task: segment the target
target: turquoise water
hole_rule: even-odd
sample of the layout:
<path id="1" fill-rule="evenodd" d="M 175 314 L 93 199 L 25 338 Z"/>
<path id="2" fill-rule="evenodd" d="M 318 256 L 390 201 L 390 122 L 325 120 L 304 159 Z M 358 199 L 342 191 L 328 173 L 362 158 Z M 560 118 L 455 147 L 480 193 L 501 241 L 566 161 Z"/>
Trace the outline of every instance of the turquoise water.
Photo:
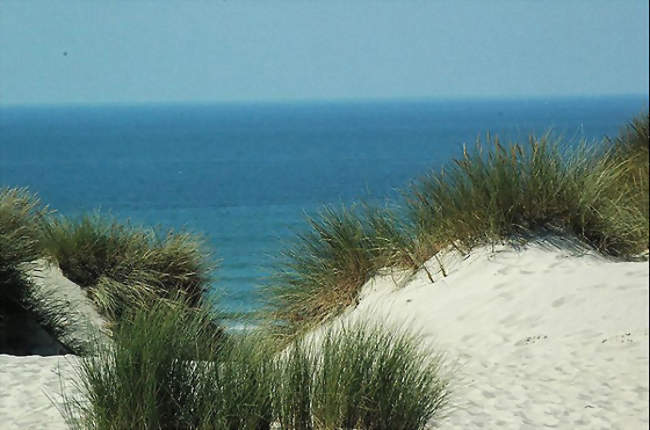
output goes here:
<path id="1" fill-rule="evenodd" d="M 458 155 L 463 143 L 473 144 L 476 137 L 488 131 L 513 139 L 550 130 L 572 141 L 615 135 L 622 124 L 648 107 L 648 96 L 569 99 L 423 101 L 236 105 L 57 106 L 0 108 L 0 186 L 28 186 L 55 210 L 73 216 L 98 207 L 133 222 L 185 228 L 205 234 L 216 257 L 222 261 L 214 283 L 232 310 L 245 311 L 255 307 L 255 286 L 268 274 L 271 259 L 303 224 L 303 212 L 312 212 L 322 205 L 365 199 L 393 198 L 410 180 Z"/>

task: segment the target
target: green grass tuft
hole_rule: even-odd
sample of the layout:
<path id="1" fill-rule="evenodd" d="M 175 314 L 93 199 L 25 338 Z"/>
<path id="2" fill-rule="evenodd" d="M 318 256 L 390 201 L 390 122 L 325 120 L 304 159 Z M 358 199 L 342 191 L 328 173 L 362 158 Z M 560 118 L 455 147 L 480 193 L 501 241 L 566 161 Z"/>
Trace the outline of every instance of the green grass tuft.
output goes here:
<path id="1" fill-rule="evenodd" d="M 440 376 L 440 361 L 437 355 L 421 347 L 415 336 L 401 330 L 386 331 L 377 327 L 356 323 L 325 331 L 319 341 L 296 340 L 285 352 L 276 353 L 268 338 L 258 333 L 225 334 L 214 330 L 213 315 L 183 303 L 159 301 L 151 307 L 129 310 L 114 332 L 113 342 L 97 344 L 92 353 L 82 359 L 76 381 L 76 394 L 65 395 L 63 412 L 69 424 L 76 429 L 113 430 L 137 428 L 168 429 L 190 428 L 195 429 L 263 430 L 279 422 L 285 430 L 329 429 L 342 428 L 407 430 L 421 429 L 439 415 L 447 400 L 447 381 Z"/>
<path id="2" fill-rule="evenodd" d="M 179 291 L 183 293 L 188 301 L 197 306 L 208 287 L 210 267 L 201 238 L 184 232 L 178 233 L 171 231 L 161 234 L 152 229 L 138 228 L 126 223 L 120 223 L 112 218 L 97 213 L 92 215 L 86 215 L 75 221 L 64 218 L 52 218 L 43 224 L 43 244 L 48 254 L 57 261 L 66 277 L 88 289 L 91 297 L 103 313 L 113 319 L 118 318 L 128 307 L 145 303 L 156 297 L 172 297 Z"/>
<path id="3" fill-rule="evenodd" d="M 476 246 L 514 238 L 521 239 L 548 232 L 570 235 L 591 245 L 604 254 L 628 258 L 648 249 L 648 200 L 648 115 L 633 120 L 609 146 L 604 142 L 582 143 L 568 148 L 547 135 L 540 138 L 530 137 L 526 144 L 504 144 L 489 135 L 485 143 L 478 141 L 474 150 L 467 151 L 443 168 L 419 179 L 403 192 L 405 207 L 391 210 L 370 207 L 333 209 L 328 207 L 315 217 L 308 218 L 308 227 L 284 253 L 277 266 L 279 270 L 266 290 L 269 315 L 277 321 L 278 332 L 290 337 L 334 316 L 355 303 L 361 288 L 380 268 L 419 269 L 440 251 L 452 247 L 465 252 Z"/>
<path id="4" fill-rule="evenodd" d="M 423 259 L 427 259 L 450 244 L 459 243 L 469 248 L 478 244 L 550 229 L 576 236 L 608 255 L 628 255 L 639 250 L 640 233 L 632 226 L 643 224 L 635 204 L 636 195 L 619 186 L 620 179 L 625 173 L 625 169 L 613 159 L 612 154 L 599 147 L 588 148 L 586 143 L 571 151 L 563 151 L 546 137 L 530 140 L 526 146 L 516 144 L 505 147 L 496 139 L 488 138 L 488 145 L 495 146 L 491 152 L 479 143 L 473 153 L 465 152 L 464 156 L 439 173 L 433 173 L 420 180 L 411 188 L 408 199 L 411 218 L 415 227 L 415 237 Z"/>
<path id="5" fill-rule="evenodd" d="M 46 213 L 46 209 L 42 206 L 38 198 L 29 193 L 27 189 L 11 188 L 2 188 L 0 192 L 0 296 L 5 298 L 14 297 L 16 293 L 10 290 L 22 281 L 22 276 L 18 266 L 34 261 L 42 256 L 42 251 L 39 241 L 39 223 Z"/>
<path id="6" fill-rule="evenodd" d="M 633 119 L 621 129 L 620 133 L 615 139 L 607 139 L 616 146 L 617 154 L 624 159 L 635 159 L 641 166 L 645 166 L 650 148 L 650 115 L 646 113 L 640 115 Z M 640 157 L 637 161 L 635 158 Z"/>
<path id="7" fill-rule="evenodd" d="M 639 210 L 645 219 L 645 225 L 646 229 L 642 234 L 648 237 L 647 227 L 650 216 L 650 155 L 650 116 L 646 114 L 637 117 L 624 127 L 616 138 L 610 141 L 613 147 L 614 159 L 621 164 L 625 170 L 620 182 L 620 187 L 635 195 L 635 200 Z"/>
<path id="8" fill-rule="evenodd" d="M 74 342 L 75 336 L 67 336 L 70 319 L 66 305 L 63 301 L 46 296 L 40 292 L 25 274 L 44 253 L 40 241 L 40 224 L 48 212 L 37 197 L 24 188 L 1 188 L 0 193 L 0 324 L 3 320 L 20 319 L 26 316 L 35 321 L 54 338 L 64 342 L 65 348 L 72 352 L 82 352 L 82 345 Z M 0 328 L 0 351 L 22 353 L 21 336 L 16 333 L 5 333 Z M 30 342 L 30 338 L 23 341 Z"/>
<path id="9" fill-rule="evenodd" d="M 74 429 L 125 429 L 140 428 L 163 429 L 229 429 L 255 430 L 269 427 L 271 416 L 271 363 L 263 347 L 264 343 L 248 336 L 226 337 L 221 330 L 215 330 L 215 322 L 212 314 L 182 302 L 160 300 L 148 308 L 130 308 L 114 331 L 113 341 L 109 343 L 98 343 L 92 354 L 82 359 L 75 387 L 79 395 L 66 395 L 63 413 Z"/>
<path id="10" fill-rule="evenodd" d="M 274 400 L 279 422 L 283 429 L 307 430 L 312 429 L 373 429 L 408 430 L 423 429 L 437 417 L 446 405 L 448 394 L 448 382 L 441 376 L 439 356 L 427 349 L 422 349 L 417 337 L 402 330 L 388 330 L 362 323 L 345 323 L 340 327 L 327 329 L 320 339 L 300 340 L 290 345 L 285 355 L 278 360 L 279 374 Z"/>
<path id="11" fill-rule="evenodd" d="M 265 289 L 269 312 L 273 319 L 281 321 L 284 325 L 277 325 L 278 330 L 293 334 L 307 329 L 331 316 L 339 313 L 349 305 L 354 304 L 360 288 L 377 270 L 400 260 L 403 255 L 401 249 L 406 239 L 393 212 L 386 208 L 377 208 L 370 205 L 358 207 L 325 208 L 315 217 L 307 217 L 309 230 L 298 235 L 296 240 L 283 253 L 279 263 L 279 269 Z"/>

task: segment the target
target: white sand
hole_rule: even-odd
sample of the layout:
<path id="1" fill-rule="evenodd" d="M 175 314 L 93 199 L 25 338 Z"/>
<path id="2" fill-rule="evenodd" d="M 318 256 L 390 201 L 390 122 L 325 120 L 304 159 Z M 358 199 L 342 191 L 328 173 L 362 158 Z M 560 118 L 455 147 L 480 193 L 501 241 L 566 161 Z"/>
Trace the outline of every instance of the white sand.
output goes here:
<path id="1" fill-rule="evenodd" d="M 74 367 L 78 359 L 73 355 L 43 357 L 38 355 L 19 357 L 0 354 L 0 429 L 5 430 L 19 429 L 23 430 L 68 429 L 58 409 L 61 401 L 61 381 L 65 382 L 67 387 L 71 389 L 71 378 L 74 374 Z M 87 342 L 95 339 L 92 334 L 104 329 L 106 323 L 93 306 L 83 290 L 76 284 L 64 277 L 59 267 L 41 259 L 30 266 L 27 274 L 41 294 L 66 305 L 69 314 L 70 334 L 78 341 Z"/>
<path id="2" fill-rule="evenodd" d="M 19 357 L 0 354 L 0 429 L 7 430 L 62 430 L 68 428 L 57 408 L 61 406 L 59 370 L 65 381 L 69 384 L 77 357 L 71 355 L 46 357 L 36 356 Z"/>
<path id="3" fill-rule="evenodd" d="M 449 275 L 441 280 L 434 258 L 428 265 L 438 281 L 432 285 L 422 271 L 396 289 L 394 278 L 388 275 L 372 279 L 364 289 L 360 306 L 348 313 L 347 317 L 373 317 L 395 323 L 409 323 L 422 332 L 424 339 L 447 353 L 447 360 L 457 367 L 452 397 L 456 408 L 439 424 L 442 429 L 648 429 L 648 389 L 649 364 L 648 341 L 648 283 L 649 267 L 647 262 L 619 262 L 601 257 L 568 241 L 553 239 L 537 242 L 520 249 L 507 246 L 474 250 L 466 259 L 455 253 L 447 253 L 442 259 Z M 15 357 L 0 355 L 0 429 L 64 429 L 65 423 L 45 393 L 56 398 L 59 388 L 58 365 L 69 375 L 74 357 Z"/>
<path id="4" fill-rule="evenodd" d="M 396 290 L 395 276 L 376 277 L 365 286 L 361 303 L 348 317 L 378 318 L 384 322 L 408 323 L 422 332 L 425 339 L 447 354 L 447 359 L 456 366 L 453 399 L 455 409 L 439 424 L 442 429 L 648 429 L 649 373 L 648 332 L 648 284 L 649 266 L 647 262 L 617 262 L 597 255 L 566 240 L 552 238 L 518 249 L 508 246 L 476 249 L 466 259 L 454 252 L 446 254 L 442 259 L 449 276 L 442 278 L 434 258 L 427 264 L 438 281 L 432 285 L 422 271 Z"/>
<path id="5" fill-rule="evenodd" d="M 58 266 L 45 260 L 39 260 L 33 263 L 33 268 L 26 273 L 40 293 L 48 297 L 64 303 L 70 316 L 69 321 L 70 329 L 74 336 L 87 342 L 94 336 L 106 330 L 107 322 L 98 312 L 84 290 L 78 285 L 66 278 Z"/>

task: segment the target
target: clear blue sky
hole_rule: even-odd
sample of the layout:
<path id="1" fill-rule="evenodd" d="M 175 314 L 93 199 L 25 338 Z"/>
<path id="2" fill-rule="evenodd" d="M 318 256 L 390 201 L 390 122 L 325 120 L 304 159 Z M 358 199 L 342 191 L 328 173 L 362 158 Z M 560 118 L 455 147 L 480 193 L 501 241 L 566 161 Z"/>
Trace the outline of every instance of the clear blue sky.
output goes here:
<path id="1" fill-rule="evenodd" d="M 31 103 L 186 102 L 393 98 L 588 95 L 648 93 L 648 0 L 528 1 L 287 1 L 165 1 L 60 1 L 0 0 L 0 104 Z"/>

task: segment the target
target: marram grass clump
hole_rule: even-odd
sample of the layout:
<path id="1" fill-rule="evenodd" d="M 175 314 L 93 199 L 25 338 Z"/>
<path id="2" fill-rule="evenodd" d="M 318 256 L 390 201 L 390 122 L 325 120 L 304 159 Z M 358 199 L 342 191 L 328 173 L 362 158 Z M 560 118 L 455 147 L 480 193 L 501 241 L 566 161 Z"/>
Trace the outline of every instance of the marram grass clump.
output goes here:
<path id="1" fill-rule="evenodd" d="M 69 424 L 76 429 L 114 430 L 145 429 L 202 429 L 253 430 L 269 428 L 271 417 L 271 368 L 269 358 L 264 352 L 264 344 L 246 336 L 229 338 L 215 328 L 214 316 L 210 312 L 194 307 L 183 301 L 159 301 L 149 307 L 128 309 L 116 329 L 111 343 L 98 343 L 92 354 L 82 358 L 73 393 L 65 398 L 63 412 Z"/>
<path id="2" fill-rule="evenodd" d="M 170 298 L 180 291 L 191 304 L 198 305 L 208 287 L 211 267 L 202 239 L 189 233 L 172 231 L 161 233 L 153 229 L 135 227 L 128 223 L 121 223 L 110 217 L 96 213 L 92 215 L 85 215 L 74 221 L 61 217 L 51 217 L 43 225 L 42 243 L 47 253 L 57 261 L 66 277 L 88 289 L 91 297 L 101 311 L 112 319 L 116 319 L 130 306 L 139 305 L 160 297 Z"/>
<path id="3" fill-rule="evenodd" d="M 402 250 L 407 238 L 394 213 L 389 208 L 377 208 L 370 205 L 363 205 L 356 207 L 324 207 L 317 216 L 307 218 L 309 230 L 298 234 L 296 239 L 283 253 L 279 260 L 279 268 L 265 288 L 269 314 L 273 320 L 283 322 L 275 327 L 279 333 L 283 331 L 294 335 L 299 329 L 303 331 L 324 320 L 329 316 L 338 314 L 348 306 L 355 303 L 360 287 L 379 269 L 404 259 Z"/>
<path id="4" fill-rule="evenodd" d="M 30 193 L 26 188 L 1 188 L 0 193 L 0 296 L 8 299 L 8 294 L 15 295 L 10 289 L 15 288 L 22 280 L 22 275 L 19 269 L 21 265 L 32 262 L 41 257 L 43 253 L 39 242 L 40 234 L 39 228 L 41 219 L 46 215 L 47 211 L 41 204 L 38 198 Z"/>
<path id="5" fill-rule="evenodd" d="M 279 423 L 282 429 L 310 430 L 315 429 L 363 429 L 412 430 L 422 429 L 435 422 L 444 410 L 448 399 L 448 380 L 442 375 L 440 355 L 423 346 L 416 336 L 402 329 L 392 329 L 362 322 L 344 322 L 336 326 L 312 333 L 306 338 L 294 341 L 277 360 L 278 372 L 273 400 Z"/>
<path id="6" fill-rule="evenodd" d="M 569 151 L 545 137 L 538 139 L 531 138 L 527 145 L 515 144 L 504 146 L 499 141 L 488 137 L 487 148 L 479 143 L 473 152 L 468 152 L 441 171 L 432 173 L 416 182 L 406 195 L 411 219 L 415 229 L 414 238 L 424 260 L 451 244 L 459 244 L 467 249 L 480 244 L 550 229 L 578 237 L 606 254 L 615 255 L 629 255 L 639 251 L 642 246 L 639 228 L 643 223 L 642 214 L 638 211 L 637 194 L 619 184 L 625 173 L 625 167 L 614 160 L 612 153 L 601 147 L 588 147 L 585 143 Z"/>
<path id="7" fill-rule="evenodd" d="M 63 412 L 73 429 L 124 430 L 133 428 L 257 430 L 277 428 L 278 423 L 283 430 L 380 429 L 403 430 L 420 430 L 437 418 L 448 400 L 447 380 L 441 377 L 439 356 L 420 345 L 416 337 L 402 330 L 387 330 L 361 323 L 349 323 L 322 332 L 309 340 L 297 340 L 279 353 L 263 333 L 249 332 L 227 334 L 214 330 L 214 313 L 191 307 L 181 301 L 165 303 L 161 301 L 151 307 L 130 309 L 115 329 L 112 343 L 98 343 L 92 353 L 82 359 L 73 391 L 65 398 Z"/>
<path id="8" fill-rule="evenodd" d="M 632 160 L 639 168 L 647 168 L 648 158 L 648 154 L 650 147 L 650 115 L 647 113 L 638 116 L 625 125 L 621 130 L 618 136 L 612 139 L 608 139 L 615 147 L 616 154 L 623 160 Z"/>
<path id="9" fill-rule="evenodd" d="M 47 332 L 57 340 L 68 339 L 63 346 L 70 352 L 81 352 L 81 345 L 71 341 L 74 337 L 68 336 L 68 328 L 71 322 L 67 307 L 63 300 L 49 297 L 42 293 L 26 275 L 27 270 L 35 268 L 35 262 L 44 255 L 40 240 L 40 224 L 49 212 L 36 196 L 24 188 L 1 188 L 0 193 L 0 327 L 6 328 L 11 320 L 23 321 L 24 316 L 34 320 Z M 6 333 L 0 329 L 0 352 L 23 354 L 23 340 L 18 333 Z"/>
<path id="10" fill-rule="evenodd" d="M 610 140 L 614 160 L 621 165 L 625 172 L 620 181 L 620 187 L 636 195 L 635 200 L 639 210 L 645 219 L 645 230 L 643 234 L 647 239 L 648 235 L 648 220 L 650 216 L 650 138 L 650 116 L 646 113 L 634 119 L 624 127 L 616 138 Z"/>
<path id="11" fill-rule="evenodd" d="M 308 227 L 284 253 L 277 266 L 277 273 L 267 289 L 268 315 L 275 319 L 278 333 L 293 336 L 335 316 L 356 302 L 363 284 L 384 267 L 415 270 L 426 267 L 424 263 L 441 251 L 453 247 L 464 253 L 477 246 L 515 238 L 520 239 L 549 231 L 574 236 L 607 255 L 628 258 L 648 249 L 648 115 L 633 120 L 613 142 L 583 142 L 569 147 L 547 135 L 540 138 L 530 137 L 527 143 L 503 144 L 498 138 L 490 136 L 442 168 L 418 179 L 403 192 L 404 207 L 391 210 L 366 206 L 361 211 L 357 208 L 325 209 L 318 215 L 308 219 Z M 431 282 L 436 280 L 427 272 Z"/>
<path id="12" fill-rule="evenodd" d="M 44 216 L 45 211 L 37 197 L 29 193 L 27 189 L 9 188 L 1 188 L 0 193 L 0 327 L 6 327 L 9 320 L 18 314 L 24 314 L 29 306 L 29 298 L 31 285 L 24 273 L 22 267 L 30 264 L 42 255 L 38 240 L 39 236 L 39 219 Z M 0 352 L 11 352 L 15 347 L 9 338 L 9 334 L 0 329 Z"/>

